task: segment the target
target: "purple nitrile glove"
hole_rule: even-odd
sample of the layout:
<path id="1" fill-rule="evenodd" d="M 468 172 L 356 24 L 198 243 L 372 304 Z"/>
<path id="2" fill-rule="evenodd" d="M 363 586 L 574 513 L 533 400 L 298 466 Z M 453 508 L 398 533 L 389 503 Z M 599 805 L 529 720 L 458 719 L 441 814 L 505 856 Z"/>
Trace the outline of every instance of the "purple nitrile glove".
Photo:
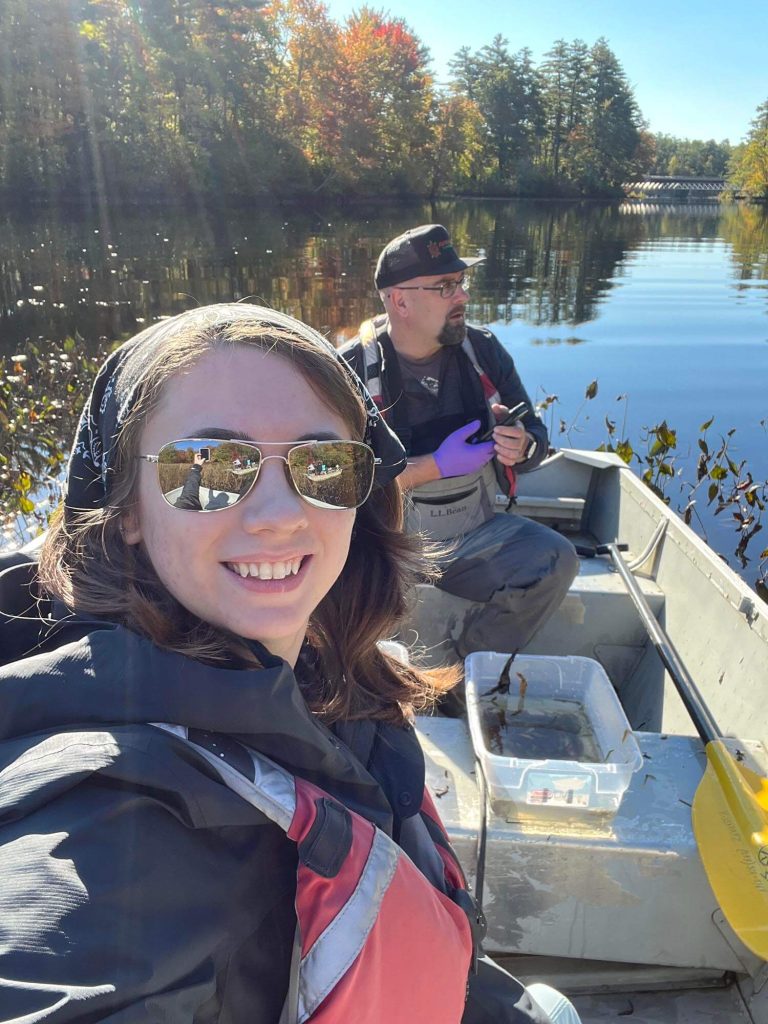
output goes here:
<path id="1" fill-rule="evenodd" d="M 454 431 L 445 438 L 433 455 L 441 477 L 452 477 L 479 471 L 494 456 L 494 442 L 490 441 L 476 444 L 467 444 L 467 439 L 479 429 L 480 421 L 476 420 Z"/>

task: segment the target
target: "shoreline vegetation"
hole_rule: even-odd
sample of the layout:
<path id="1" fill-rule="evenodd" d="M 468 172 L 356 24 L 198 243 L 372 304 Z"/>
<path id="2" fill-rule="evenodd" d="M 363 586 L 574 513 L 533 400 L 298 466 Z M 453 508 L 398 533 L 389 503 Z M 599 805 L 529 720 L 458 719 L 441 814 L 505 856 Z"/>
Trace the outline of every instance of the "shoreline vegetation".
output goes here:
<path id="1" fill-rule="evenodd" d="M 726 177 L 731 194 L 768 201 L 768 101 L 761 106 L 743 143 L 680 139 L 650 132 L 621 64 L 607 41 L 557 40 L 537 64 L 528 48 L 512 51 L 502 33 L 477 51 L 463 46 L 445 68 L 433 69 L 428 50 L 404 20 L 363 5 L 341 22 L 318 0 L 250 0 L 212 5 L 205 0 L 181 0 L 141 5 L 119 0 L 4 0 L 0 44 L 0 201 L 10 207 L 80 204 L 104 209 L 128 203 L 193 202 L 205 206 L 264 198 L 301 202 L 340 199 L 468 197 L 578 199 L 622 199 L 622 183 L 646 175 Z"/>

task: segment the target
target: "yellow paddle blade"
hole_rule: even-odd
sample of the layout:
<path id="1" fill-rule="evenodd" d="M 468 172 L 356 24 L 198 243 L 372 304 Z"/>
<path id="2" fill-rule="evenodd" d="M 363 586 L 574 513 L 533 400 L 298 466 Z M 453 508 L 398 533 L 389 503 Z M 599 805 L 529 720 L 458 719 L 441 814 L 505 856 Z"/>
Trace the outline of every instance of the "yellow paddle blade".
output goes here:
<path id="1" fill-rule="evenodd" d="M 721 740 L 715 740 L 706 745 L 707 766 L 693 802 L 693 828 L 708 879 L 725 917 L 742 942 L 759 957 L 768 961 L 768 779 L 737 762 Z"/>

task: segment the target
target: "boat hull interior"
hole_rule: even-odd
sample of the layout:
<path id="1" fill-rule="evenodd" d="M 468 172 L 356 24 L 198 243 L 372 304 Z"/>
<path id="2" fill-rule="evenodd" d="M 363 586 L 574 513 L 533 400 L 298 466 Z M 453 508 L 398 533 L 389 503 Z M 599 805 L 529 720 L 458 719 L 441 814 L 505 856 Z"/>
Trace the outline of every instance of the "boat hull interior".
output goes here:
<path id="1" fill-rule="evenodd" d="M 601 664 L 617 693 L 643 755 L 616 814 L 559 818 L 519 814 L 514 807 L 494 808 L 486 798 L 466 719 L 420 717 L 418 727 L 428 764 L 428 783 L 472 885 L 477 885 L 480 850 L 482 901 L 488 924 L 486 950 L 522 979 L 547 981 L 570 995 L 586 1024 L 624 1018 L 649 1024 L 696 1021 L 768 1023 L 768 966 L 741 942 L 726 920 L 707 880 L 691 823 L 691 806 L 706 763 L 704 747 L 610 559 L 593 555 L 597 545 L 613 541 L 627 545 L 624 555 L 654 614 L 669 635 L 734 754 L 762 775 L 768 774 L 768 712 L 763 698 L 768 648 L 768 611 L 755 594 L 616 457 L 609 453 L 560 452 L 535 473 L 521 477 L 517 510 L 568 534 L 582 553 L 580 571 L 560 609 L 524 649 L 526 654 L 587 656 Z M 472 604 L 425 584 L 417 589 L 408 623 L 398 638 L 420 660 L 439 665 L 445 657 L 446 639 L 457 636 Z M 497 650 L 507 651 L 501 636 Z"/>

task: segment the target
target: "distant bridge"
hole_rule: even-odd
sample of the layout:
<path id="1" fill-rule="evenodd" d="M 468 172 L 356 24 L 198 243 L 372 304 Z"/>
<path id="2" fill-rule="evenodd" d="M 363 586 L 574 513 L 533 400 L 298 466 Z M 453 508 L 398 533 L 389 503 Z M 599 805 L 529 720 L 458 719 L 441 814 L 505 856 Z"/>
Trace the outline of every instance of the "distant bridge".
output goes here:
<path id="1" fill-rule="evenodd" d="M 626 194 L 640 194 L 658 198 L 683 199 L 689 196 L 702 199 L 708 196 L 713 198 L 721 194 L 726 186 L 726 179 L 719 177 L 697 177 L 650 175 L 642 179 L 624 183 L 622 186 Z"/>

